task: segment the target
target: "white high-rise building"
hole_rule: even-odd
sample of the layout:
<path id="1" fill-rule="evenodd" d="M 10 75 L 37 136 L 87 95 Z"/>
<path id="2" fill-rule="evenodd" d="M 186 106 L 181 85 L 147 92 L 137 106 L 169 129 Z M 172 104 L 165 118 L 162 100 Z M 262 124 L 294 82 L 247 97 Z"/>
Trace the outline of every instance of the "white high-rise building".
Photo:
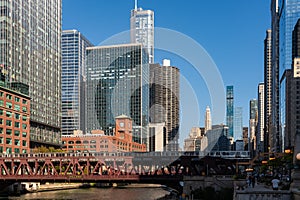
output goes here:
<path id="1" fill-rule="evenodd" d="M 130 29 L 131 43 L 138 43 L 142 44 L 144 49 L 145 49 L 148 54 L 148 59 L 149 63 L 154 63 L 154 12 L 151 10 L 143 10 L 142 8 L 138 8 L 137 5 L 137 0 L 135 2 L 135 8 L 131 12 L 130 25 Z"/>
<path id="2" fill-rule="evenodd" d="M 213 129 L 212 128 L 212 125 L 211 114 L 209 106 L 207 106 L 205 116 L 205 133 L 209 130 Z"/>

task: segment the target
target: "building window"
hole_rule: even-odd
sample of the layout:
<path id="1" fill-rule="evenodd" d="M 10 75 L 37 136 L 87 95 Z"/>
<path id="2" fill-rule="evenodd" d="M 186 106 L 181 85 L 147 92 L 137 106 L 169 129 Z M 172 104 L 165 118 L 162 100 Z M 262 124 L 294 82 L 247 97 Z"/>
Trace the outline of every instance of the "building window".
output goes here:
<path id="1" fill-rule="evenodd" d="M 18 154 L 20 153 L 20 149 L 19 148 L 15 148 L 15 153 Z"/>
<path id="2" fill-rule="evenodd" d="M 0 137 L 0 144 L 3 144 L 3 137 Z"/>
<path id="3" fill-rule="evenodd" d="M 11 154 L 12 152 L 12 148 L 8 148 L 10 147 L 6 148 L 6 154 Z"/>
<path id="4" fill-rule="evenodd" d="M 2 100 L 0 100 L 0 106 L 3 106 L 4 105 L 4 101 Z"/>
<path id="5" fill-rule="evenodd" d="M 22 101 L 23 104 L 27 104 L 27 102 L 24 98 Z"/>
<path id="6" fill-rule="evenodd" d="M 8 111 L 6 111 L 6 117 L 11 118 L 12 116 L 12 112 Z"/>
<path id="7" fill-rule="evenodd" d="M 21 140 L 15 139 L 14 143 L 16 146 L 20 146 L 20 141 Z"/>
<path id="8" fill-rule="evenodd" d="M 12 99 L 12 95 L 8 94 L 6 94 L 6 98 L 10 100 Z"/>
<path id="9" fill-rule="evenodd" d="M 6 129 L 6 133 L 7 135 L 11 135 L 12 133 L 12 129 Z"/>
<path id="10" fill-rule="evenodd" d="M 20 119 L 20 114 L 16 113 L 15 114 L 15 119 L 19 119 L 18 120 Z"/>
<path id="11" fill-rule="evenodd" d="M 23 106 L 22 109 L 22 111 L 26 113 L 27 111 L 27 107 Z"/>
<path id="12" fill-rule="evenodd" d="M 27 120 L 27 116 L 22 116 L 22 120 L 25 121 Z"/>
<path id="13" fill-rule="evenodd" d="M 0 115 L 3 115 L 4 112 L 1 108 L 0 111 Z"/>
<path id="14" fill-rule="evenodd" d="M 23 154 L 26 154 L 27 152 L 26 148 L 25 150 L 24 148 L 22 151 Z"/>
<path id="15" fill-rule="evenodd" d="M 27 129 L 27 124 L 22 124 L 22 128 L 25 129 Z"/>
<path id="16" fill-rule="evenodd" d="M 22 137 L 26 137 L 25 138 L 27 137 L 27 133 L 26 132 L 22 132 Z"/>
<path id="17" fill-rule="evenodd" d="M 26 146 L 27 145 L 27 141 L 25 140 L 22 141 L 22 146 Z"/>
<path id="18" fill-rule="evenodd" d="M 6 120 L 6 125 L 8 126 L 12 126 L 12 121 L 10 120 Z"/>
<path id="19" fill-rule="evenodd" d="M 3 128 L 0 128 L 0 134 L 3 134 Z"/>
<path id="20" fill-rule="evenodd" d="M 14 109 L 17 111 L 20 111 L 20 105 L 16 104 L 15 104 L 14 108 L 15 107 Z"/>
<path id="21" fill-rule="evenodd" d="M 3 120 L 4 119 L 0 118 L 0 124 L 3 124 Z"/>
<path id="22" fill-rule="evenodd" d="M 20 136 L 20 131 L 16 130 L 14 130 L 14 135 L 18 137 Z"/>
<path id="23" fill-rule="evenodd" d="M 10 102 L 6 102 L 6 108 L 12 109 L 12 103 Z"/>
<path id="24" fill-rule="evenodd" d="M 15 102 L 20 102 L 20 98 L 19 97 L 15 97 Z"/>
<path id="25" fill-rule="evenodd" d="M 4 93 L 2 92 L 0 92 L 0 97 L 3 97 L 4 95 Z"/>
<path id="26" fill-rule="evenodd" d="M 12 145 L 12 139 L 10 138 L 6 138 L 6 144 L 8 145 Z"/>
<path id="27" fill-rule="evenodd" d="M 16 128 L 20 128 L 20 122 L 15 122 L 15 126 Z"/>

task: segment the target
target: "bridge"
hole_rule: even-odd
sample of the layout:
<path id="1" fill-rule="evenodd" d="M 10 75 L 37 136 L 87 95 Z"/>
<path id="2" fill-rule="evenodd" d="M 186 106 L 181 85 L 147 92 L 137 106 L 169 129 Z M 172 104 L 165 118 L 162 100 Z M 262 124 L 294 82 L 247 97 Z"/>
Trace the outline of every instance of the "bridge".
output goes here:
<path id="1" fill-rule="evenodd" d="M 145 153 L 121 152 L 114 153 L 100 152 L 98 153 L 48 153 L 26 154 L 7 154 L 9 155 L 0 154 L 0 184 L 4 185 L 19 182 L 89 182 L 112 183 L 126 182 L 127 183 L 139 182 L 144 183 L 158 183 L 170 186 L 174 188 L 179 188 L 179 184 L 183 179 L 184 176 L 213 175 L 221 174 L 232 175 L 235 173 L 235 163 L 239 160 L 249 160 L 249 152 L 215 152 L 211 155 L 205 156 L 199 152 L 149 152 Z"/>

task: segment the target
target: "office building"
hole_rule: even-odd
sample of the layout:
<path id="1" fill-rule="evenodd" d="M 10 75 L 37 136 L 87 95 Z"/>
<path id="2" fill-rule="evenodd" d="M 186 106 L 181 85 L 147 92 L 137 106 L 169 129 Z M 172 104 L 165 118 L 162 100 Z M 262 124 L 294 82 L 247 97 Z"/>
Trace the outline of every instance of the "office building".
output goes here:
<path id="1" fill-rule="evenodd" d="M 279 120 L 279 13 L 278 0 L 271 0 L 271 18 L 272 16 L 271 23 L 271 75 L 272 79 L 271 82 L 271 103 L 272 101 L 271 108 L 271 117 L 268 125 L 269 139 L 269 152 L 279 152 L 280 147 L 280 143 Z"/>
<path id="2" fill-rule="evenodd" d="M 166 141 L 167 134 L 166 129 L 165 122 L 161 122 L 163 123 L 149 123 L 149 149 L 147 149 L 151 152 L 152 151 L 158 151 L 160 152 L 165 150 L 166 144 L 167 139 Z"/>
<path id="3" fill-rule="evenodd" d="M 7 71 L 5 79 L 10 82 L 24 84 L 29 86 L 29 97 L 31 98 L 30 119 L 30 141 L 31 147 L 43 145 L 46 146 L 60 146 L 61 142 L 61 46 L 61 20 L 62 4 L 61 0 L 33 0 L 29 1 L 19 0 L 3 0 L 1 3 L 1 21 L 0 66 Z"/>
<path id="4" fill-rule="evenodd" d="M 248 131 L 248 127 L 243 127 L 243 138 L 244 146 L 244 150 L 248 151 L 249 149 L 249 140 Z"/>
<path id="5" fill-rule="evenodd" d="M 233 86 L 227 86 L 226 89 L 226 123 L 228 127 L 228 138 L 233 138 L 234 136 L 234 130 L 233 126 L 234 122 L 234 95 Z"/>
<path id="6" fill-rule="evenodd" d="M 300 76 L 300 19 L 299 19 L 296 24 L 293 31 L 293 41 L 292 45 L 293 49 L 292 54 L 293 60 L 291 74 L 291 91 L 290 106 L 291 104 L 290 113 L 290 121 L 293 123 L 290 123 L 290 131 L 286 136 L 285 144 L 284 148 L 287 149 L 291 149 L 295 147 L 296 145 L 295 143 L 296 135 L 300 130 Z"/>
<path id="7" fill-rule="evenodd" d="M 211 130 L 212 126 L 211 114 L 209 106 L 207 106 L 205 116 L 205 133 L 209 130 Z"/>
<path id="8" fill-rule="evenodd" d="M 87 131 L 99 129 L 104 131 L 106 135 L 112 135 L 114 134 L 113 130 L 115 122 L 115 117 L 123 114 L 129 117 L 133 120 L 133 141 L 135 142 L 147 144 L 148 136 L 149 100 L 149 69 L 148 58 L 141 44 L 123 44 L 121 45 L 87 47 L 87 51 L 86 65 L 87 69 L 87 115 Z"/>
<path id="9" fill-rule="evenodd" d="M 29 121 L 30 117 L 30 99 L 28 95 L 24 94 L 13 88 L 4 87 L 1 83 L 0 90 L 0 154 L 8 154 L 17 153 L 15 154 L 24 153 L 29 153 L 30 151 L 29 143 L 30 131 L 30 125 Z"/>
<path id="10" fill-rule="evenodd" d="M 142 44 L 148 55 L 148 59 L 149 63 L 154 63 L 154 12 L 151 10 L 143 10 L 142 8 L 138 8 L 137 3 L 136 1 L 135 5 L 135 9 L 131 10 L 130 27 L 130 31 L 131 43 L 138 43 Z"/>
<path id="11" fill-rule="evenodd" d="M 180 98 L 179 93 L 180 79 L 180 73 L 178 68 L 170 65 L 170 61 L 165 59 L 162 66 L 159 64 L 150 64 L 150 123 L 160 123 L 165 122 L 166 126 L 166 133 L 165 150 L 170 151 L 177 151 L 179 146 L 178 139 L 179 141 L 179 104 Z"/>
<path id="12" fill-rule="evenodd" d="M 264 147 L 265 147 L 264 151 L 267 152 L 269 151 L 268 146 L 269 148 L 269 133 L 271 117 L 272 107 L 272 56 L 272 33 L 270 29 L 266 31 L 266 37 L 264 41 L 264 86 L 265 90 L 264 99 L 265 104 L 264 113 Z"/>
<path id="13" fill-rule="evenodd" d="M 256 135 L 257 143 L 257 150 L 261 152 L 264 152 L 264 121 L 265 123 L 264 116 L 265 106 L 264 99 L 265 101 L 264 94 L 265 94 L 264 89 L 264 83 L 260 83 L 258 86 L 258 114 L 257 131 L 257 137 Z"/>
<path id="14" fill-rule="evenodd" d="M 279 108 L 280 114 L 280 147 L 278 147 L 278 151 L 282 152 L 284 149 L 284 139 L 287 132 L 286 128 L 288 120 L 289 113 L 286 112 L 288 108 L 286 108 L 288 102 L 286 94 L 290 94 L 286 90 L 288 87 L 289 89 L 287 75 L 287 70 L 291 69 L 292 65 L 292 32 L 297 21 L 300 17 L 300 0 L 278 0 L 279 16 L 279 73 L 280 86 L 279 84 L 280 92 L 280 110 Z"/>
<path id="15" fill-rule="evenodd" d="M 235 107 L 234 112 L 234 139 L 235 141 L 239 139 L 242 139 L 243 135 L 243 117 L 242 119 L 243 112 L 243 108 L 241 107 Z"/>
<path id="16" fill-rule="evenodd" d="M 252 154 L 253 156 L 254 151 L 258 150 L 257 149 L 256 142 L 257 141 L 256 138 L 257 127 L 258 119 L 258 101 L 255 99 L 251 99 L 250 101 L 249 110 L 250 108 L 249 114 L 250 112 L 249 121 L 249 150 Z"/>
<path id="17" fill-rule="evenodd" d="M 86 69 L 85 65 L 86 51 L 86 47 L 94 46 L 78 31 L 76 30 L 66 30 L 62 32 L 62 86 L 62 120 L 61 129 L 62 135 L 72 135 L 75 130 L 81 130 L 85 132 L 85 106 L 86 76 Z"/>

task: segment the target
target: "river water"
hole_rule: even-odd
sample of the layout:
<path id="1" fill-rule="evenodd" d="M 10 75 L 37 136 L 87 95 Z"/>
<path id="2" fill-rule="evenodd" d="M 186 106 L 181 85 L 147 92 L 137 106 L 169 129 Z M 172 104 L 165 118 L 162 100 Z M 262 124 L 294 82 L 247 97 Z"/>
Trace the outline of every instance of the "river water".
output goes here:
<path id="1" fill-rule="evenodd" d="M 18 200 L 76 200 L 152 200 L 157 199 L 164 196 L 170 193 L 162 188 L 117 188 L 113 187 L 111 188 L 98 188 L 76 189 L 64 190 L 44 192 L 34 193 L 30 193 L 23 195 L 19 197 L 9 197 L 9 199 Z"/>

